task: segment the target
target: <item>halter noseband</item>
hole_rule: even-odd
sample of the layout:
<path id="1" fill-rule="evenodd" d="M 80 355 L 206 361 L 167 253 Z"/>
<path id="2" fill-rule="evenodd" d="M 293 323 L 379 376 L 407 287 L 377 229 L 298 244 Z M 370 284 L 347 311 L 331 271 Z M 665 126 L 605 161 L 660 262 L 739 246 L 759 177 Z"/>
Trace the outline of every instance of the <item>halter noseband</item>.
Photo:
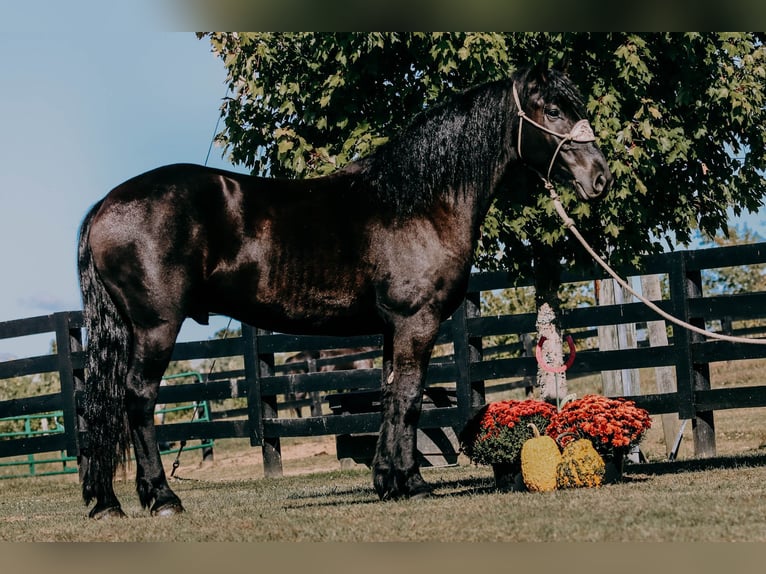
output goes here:
<path id="1" fill-rule="evenodd" d="M 556 159 L 562 147 L 566 142 L 583 143 L 590 143 L 596 140 L 595 135 L 587 119 L 582 119 L 576 122 L 568 133 L 562 134 L 549 129 L 529 118 L 522 108 L 520 102 L 518 94 L 514 83 L 512 87 L 512 91 L 515 103 L 517 107 L 519 119 L 517 142 L 517 151 L 521 159 L 523 159 L 522 150 L 522 138 L 523 124 L 524 120 L 540 130 L 561 139 L 552 157 L 545 177 L 540 174 L 545 180 L 550 180 L 550 175 Z"/>

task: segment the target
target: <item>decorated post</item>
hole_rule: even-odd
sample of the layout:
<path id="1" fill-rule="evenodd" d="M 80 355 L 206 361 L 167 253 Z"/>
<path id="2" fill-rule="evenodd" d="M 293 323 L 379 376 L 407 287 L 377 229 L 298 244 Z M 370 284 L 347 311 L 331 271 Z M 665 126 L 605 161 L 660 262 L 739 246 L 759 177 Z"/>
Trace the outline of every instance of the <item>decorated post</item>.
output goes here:
<path id="1" fill-rule="evenodd" d="M 534 259 L 535 295 L 537 310 L 536 326 L 538 338 L 538 358 L 537 387 L 540 399 L 559 405 L 567 394 L 566 370 L 558 368 L 564 364 L 560 323 L 560 304 L 558 292 L 560 282 L 561 268 L 555 250 L 539 242 L 533 242 Z M 546 369 L 543 365 L 552 367 Z"/>

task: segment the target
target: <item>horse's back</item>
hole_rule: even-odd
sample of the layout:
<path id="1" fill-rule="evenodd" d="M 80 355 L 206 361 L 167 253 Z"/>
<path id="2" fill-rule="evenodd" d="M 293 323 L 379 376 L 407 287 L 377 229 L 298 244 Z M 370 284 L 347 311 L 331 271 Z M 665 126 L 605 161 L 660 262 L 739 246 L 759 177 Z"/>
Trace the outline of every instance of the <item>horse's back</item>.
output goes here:
<path id="1" fill-rule="evenodd" d="M 467 279 L 471 249 L 469 223 L 457 225 L 446 204 L 428 215 L 399 218 L 383 214 L 358 171 L 344 169 L 330 176 L 301 180 L 285 180 L 255 177 L 189 164 L 177 164 L 154 169 L 125 182 L 110 192 L 94 217 L 90 239 L 96 265 L 126 307 L 125 313 L 142 321 L 182 321 L 186 315 L 204 323 L 211 311 L 275 331 L 314 334 L 380 333 L 392 312 L 411 316 L 424 306 L 436 307 L 445 316 L 452 312 Z"/>
<path id="2" fill-rule="evenodd" d="M 367 259 L 369 209 L 363 195 L 352 191 L 346 177 L 333 177 L 310 180 L 283 180 L 251 176 L 189 164 L 175 164 L 148 171 L 112 189 L 98 209 L 91 227 L 90 242 L 98 268 L 111 282 L 115 291 L 127 286 L 119 297 L 147 316 L 172 309 L 176 315 L 186 315 L 205 323 L 208 312 L 218 312 L 269 328 L 298 331 L 359 330 L 357 317 L 366 317 L 371 333 L 380 328 L 379 324 L 372 325 L 374 298 L 370 285 L 370 271 L 374 264 Z"/>

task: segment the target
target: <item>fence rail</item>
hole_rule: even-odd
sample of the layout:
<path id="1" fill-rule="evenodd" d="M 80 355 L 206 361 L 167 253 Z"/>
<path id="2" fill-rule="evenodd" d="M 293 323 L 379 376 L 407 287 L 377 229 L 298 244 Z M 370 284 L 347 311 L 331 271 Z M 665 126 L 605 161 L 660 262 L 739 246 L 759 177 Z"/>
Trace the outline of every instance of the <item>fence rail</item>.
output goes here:
<path id="1" fill-rule="evenodd" d="M 211 411 L 209 421 L 165 423 L 157 428 L 159 441 L 171 441 L 244 437 L 263 448 L 266 474 L 281 473 L 280 437 L 377 432 L 380 412 L 333 414 L 303 418 L 280 417 L 279 411 L 287 406 L 281 395 L 300 391 L 338 393 L 379 389 L 380 369 L 289 374 L 275 363 L 275 354 L 324 349 L 380 346 L 381 336 L 326 337 L 271 334 L 243 324 L 241 337 L 176 344 L 173 360 L 193 360 L 236 356 L 243 358 L 244 370 L 206 376 L 203 381 L 160 387 L 159 403 L 189 403 L 237 398 L 246 399 L 246 407 L 224 412 Z M 614 370 L 664 366 L 674 368 L 677 387 L 676 392 L 645 394 L 630 397 L 652 414 L 677 413 L 681 419 L 695 419 L 695 454 L 703 457 L 715 453 L 714 410 L 766 406 L 766 381 L 754 381 L 752 386 L 721 389 L 710 388 L 709 363 L 766 357 L 765 346 L 702 340 L 701 336 L 670 325 L 672 333 L 667 346 L 613 350 L 593 349 L 579 351 L 568 377 Z M 536 314 L 479 316 L 480 293 L 512 287 L 512 279 L 506 272 L 476 273 L 470 279 L 468 296 L 454 316 L 442 324 L 437 344 L 452 343 L 454 355 L 431 360 L 427 385 L 451 385 L 455 391 L 455 405 L 423 411 L 421 428 L 461 427 L 485 400 L 486 385 L 519 377 L 534 377 L 537 367 L 534 357 L 506 357 L 493 348 L 482 349 L 483 338 L 497 335 L 534 333 Z M 49 372 L 59 373 L 61 392 L 0 401 L 0 419 L 61 411 L 66 432 L 54 435 L 11 437 L 0 440 L 0 457 L 59 451 L 77 457 L 78 445 L 87 441 L 87 430 L 81 417 L 84 360 L 82 313 L 75 311 L 0 323 L 0 340 L 42 333 L 53 333 L 58 351 L 54 354 L 0 362 L 0 386 L 4 379 Z M 730 329 L 731 322 L 766 318 L 766 291 L 732 295 L 702 293 L 702 272 L 709 269 L 766 263 L 766 243 L 680 252 L 643 258 L 640 269 L 620 269 L 624 276 L 656 274 L 664 275 L 669 295 L 657 303 L 661 308 L 695 325 L 718 322 Z M 565 311 L 560 319 L 564 331 L 583 331 L 580 336 L 594 337 L 596 327 L 658 321 L 659 317 L 640 303 L 630 303 L 585 307 Z M 595 268 L 589 272 L 564 273 L 563 282 L 591 281 L 604 278 Z M 514 283 L 516 287 L 532 285 L 530 279 Z"/>

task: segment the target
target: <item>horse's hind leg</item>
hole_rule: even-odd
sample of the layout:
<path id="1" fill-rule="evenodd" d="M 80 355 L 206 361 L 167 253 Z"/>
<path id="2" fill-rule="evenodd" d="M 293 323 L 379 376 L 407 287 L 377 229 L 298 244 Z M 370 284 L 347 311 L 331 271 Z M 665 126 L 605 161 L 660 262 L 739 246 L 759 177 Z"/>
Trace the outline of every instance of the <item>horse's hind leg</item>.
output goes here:
<path id="1" fill-rule="evenodd" d="M 161 378 L 169 362 L 179 327 L 170 323 L 149 330 L 134 328 L 134 354 L 129 373 L 125 401 L 137 465 L 136 478 L 136 487 L 140 502 L 145 509 L 151 505 L 151 515 L 170 515 L 183 512 L 181 501 L 168 485 L 159 452 L 154 423 L 154 411 Z"/>
<path id="2" fill-rule="evenodd" d="M 96 498 L 96 503 L 89 513 L 89 517 L 94 519 L 115 518 L 122 518 L 126 516 L 122 509 L 119 501 L 114 492 L 111 479 L 108 484 L 100 485 L 87 494 Z M 107 471 L 111 477 L 115 471 L 112 468 Z M 89 457 L 86 464 L 95 464 Z"/>

